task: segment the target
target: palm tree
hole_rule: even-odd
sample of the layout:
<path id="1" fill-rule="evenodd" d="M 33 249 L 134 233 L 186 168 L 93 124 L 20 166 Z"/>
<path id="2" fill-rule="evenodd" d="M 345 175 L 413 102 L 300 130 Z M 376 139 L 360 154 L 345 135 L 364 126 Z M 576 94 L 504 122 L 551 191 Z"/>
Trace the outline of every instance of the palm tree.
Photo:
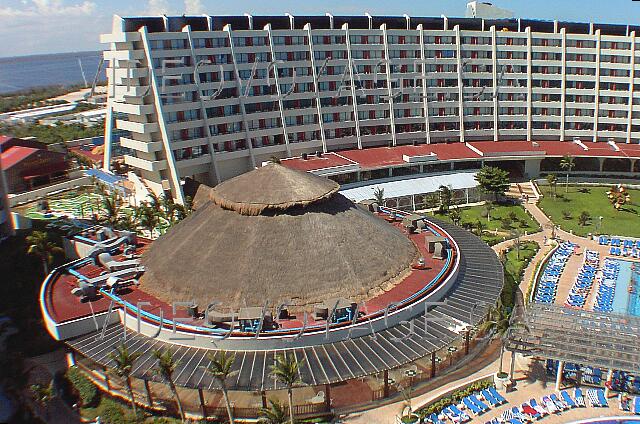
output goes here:
<path id="1" fill-rule="evenodd" d="M 138 226 L 138 223 L 135 214 L 123 214 L 118 220 L 115 225 L 115 229 L 116 228 L 120 230 L 133 231 L 135 232 Z"/>
<path id="2" fill-rule="evenodd" d="M 150 238 L 153 238 L 153 233 L 154 229 L 158 226 L 159 222 L 159 215 L 157 209 L 151 205 L 146 202 L 142 202 L 140 206 L 136 210 L 136 214 L 141 226 L 146 229 L 150 232 Z"/>
<path id="3" fill-rule="evenodd" d="M 485 210 L 487 214 L 487 219 L 489 223 L 491 219 L 490 214 L 491 210 L 495 209 L 494 208 L 494 206 L 492 202 L 491 201 L 487 201 L 485 204 Z"/>
<path id="4" fill-rule="evenodd" d="M 493 335 L 501 338 L 500 366 L 499 373 L 503 375 L 503 360 L 506 337 L 512 329 L 519 328 L 527 328 L 524 324 L 512 322 L 512 313 L 509 313 L 500 300 L 498 304 L 490 309 L 488 313 L 487 318 L 480 327 L 481 330 L 493 333 Z"/>
<path id="5" fill-rule="evenodd" d="M 115 350 L 109 354 L 109 358 L 115 363 L 114 370 L 115 374 L 124 380 L 130 398 L 134 416 L 137 416 L 137 413 L 134 395 L 131 382 L 131 375 L 134 364 L 140 356 L 140 353 L 130 353 L 124 343 L 121 344 L 113 349 Z"/>
<path id="6" fill-rule="evenodd" d="M 384 193 L 384 188 L 376 187 L 373 192 L 375 200 L 379 207 L 380 206 L 384 206 L 384 200 L 385 202 Z"/>
<path id="7" fill-rule="evenodd" d="M 168 384 L 171 391 L 176 400 L 176 402 L 182 423 L 183 421 L 184 423 L 185 417 L 181 401 L 178 394 L 173 378 L 173 374 L 178 363 L 174 360 L 173 355 L 169 350 L 153 350 L 153 356 L 157 359 L 156 370 L 157 374 Z"/>
<path id="8" fill-rule="evenodd" d="M 438 188 L 440 211 L 443 213 L 448 211 L 451 204 L 452 198 L 452 194 L 451 190 L 448 186 L 442 185 Z"/>
<path id="9" fill-rule="evenodd" d="M 48 267 L 53 261 L 55 254 L 64 253 L 63 249 L 56 245 L 54 242 L 50 241 L 47 233 L 42 231 L 33 231 L 31 235 L 27 236 L 26 240 L 29 245 L 27 252 L 29 254 L 37 256 L 41 259 L 45 277 L 49 274 Z"/>
<path id="10" fill-rule="evenodd" d="M 223 350 L 213 353 L 209 353 L 208 358 L 210 362 L 206 369 L 206 371 L 212 375 L 214 379 L 220 384 L 224 399 L 230 424 L 234 423 L 233 413 L 230 405 L 226 383 L 227 378 L 232 374 L 231 368 L 235 360 L 235 354 L 230 354 Z"/>
<path id="11" fill-rule="evenodd" d="M 516 249 L 517 259 L 520 260 L 520 253 L 521 241 L 520 236 L 521 238 L 521 231 L 517 228 L 510 231 L 510 235 L 514 238 L 514 242 Z"/>
<path id="12" fill-rule="evenodd" d="M 575 166 L 574 158 L 568 155 L 566 155 L 561 159 L 560 164 L 561 169 L 565 170 L 566 172 L 566 192 L 568 192 L 569 178 L 569 174 L 570 172 Z"/>
<path id="13" fill-rule="evenodd" d="M 557 191 L 557 176 L 554 174 L 548 174 L 546 178 L 547 182 L 549 185 L 554 198 L 556 197 Z"/>
<path id="14" fill-rule="evenodd" d="M 270 374 L 279 382 L 287 388 L 290 420 L 291 424 L 294 424 L 293 399 L 292 393 L 293 387 L 301 383 L 299 374 L 299 370 L 303 363 L 303 361 L 298 362 L 294 355 L 278 354 L 275 358 L 275 363 L 271 368 Z"/>
<path id="15" fill-rule="evenodd" d="M 121 205 L 120 199 L 117 192 L 113 191 L 110 195 L 103 197 L 102 206 L 105 215 L 104 220 L 109 226 L 114 227 L 117 223 Z"/>
<path id="16" fill-rule="evenodd" d="M 485 227 L 485 226 L 481 220 L 477 220 L 475 224 L 475 229 L 476 231 L 478 236 L 481 236 Z"/>
<path id="17" fill-rule="evenodd" d="M 270 408 L 261 408 L 259 411 L 259 418 L 257 422 L 267 424 L 283 424 L 287 423 L 287 414 L 285 406 L 281 402 L 276 399 L 269 399 Z"/>

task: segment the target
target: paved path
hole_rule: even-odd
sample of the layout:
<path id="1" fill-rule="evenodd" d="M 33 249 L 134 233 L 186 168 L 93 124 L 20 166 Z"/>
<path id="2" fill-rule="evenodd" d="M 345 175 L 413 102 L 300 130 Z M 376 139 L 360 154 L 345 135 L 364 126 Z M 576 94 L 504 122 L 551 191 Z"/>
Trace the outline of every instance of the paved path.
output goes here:
<path id="1" fill-rule="evenodd" d="M 424 394 L 412 398 L 412 406 L 414 410 L 432 402 L 436 398 L 469 381 L 497 372 L 499 368 L 499 350 L 495 348 L 488 350 L 461 369 L 444 375 L 435 381 L 437 388 Z M 543 365 L 516 354 L 515 363 L 515 378 L 519 381 L 517 390 L 506 395 L 511 407 L 533 397 L 539 398 L 543 395 L 553 391 L 553 382 L 547 383 Z M 538 264 L 553 247 L 555 243 L 551 242 L 553 223 L 538 207 L 532 199 L 532 203 L 525 203 L 524 207 L 542 227 L 542 231 L 521 237 L 521 241 L 534 241 L 541 247 L 526 268 L 520 286 L 520 301 L 522 301 L 522 294 L 526 294 Z M 365 424 L 395 424 L 405 404 L 403 400 L 398 401 L 362 412 L 343 417 L 344 423 Z M 617 401 L 610 400 L 610 408 L 583 408 L 567 411 L 561 414 L 545 418 L 545 422 L 552 424 L 567 422 L 595 416 L 604 416 L 623 415 L 617 406 Z M 571 241 L 584 248 L 596 249 L 602 252 L 602 247 L 597 245 L 597 242 L 556 229 L 555 233 L 558 238 Z M 471 422 L 485 422 L 500 414 L 507 407 L 503 407 L 476 418 Z M 514 245 L 514 240 L 508 240 L 492 246 L 497 253 Z M 504 369 L 508 370 L 511 359 L 511 352 L 504 352 Z M 557 302 L 562 304 L 567 299 L 558 297 Z"/>

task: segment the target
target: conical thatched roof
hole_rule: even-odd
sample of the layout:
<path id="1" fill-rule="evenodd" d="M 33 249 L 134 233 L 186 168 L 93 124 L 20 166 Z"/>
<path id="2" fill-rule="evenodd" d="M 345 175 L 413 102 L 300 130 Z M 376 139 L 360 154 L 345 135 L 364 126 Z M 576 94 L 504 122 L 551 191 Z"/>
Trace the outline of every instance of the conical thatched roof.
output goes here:
<path id="1" fill-rule="evenodd" d="M 261 306 L 268 301 L 272 305 L 289 300 L 298 305 L 309 305 L 340 297 L 356 300 L 368 297 L 393 282 L 406 271 L 416 254 L 415 247 L 402 233 L 382 220 L 361 209 L 337 192 L 337 183 L 303 172 L 292 170 L 273 164 L 247 173 L 226 182 L 213 189 L 201 185 L 195 200 L 197 211 L 154 242 L 142 258 L 147 269 L 141 281 L 144 289 L 166 301 L 196 301 L 202 308 L 216 300 L 228 306 Z"/>
<path id="2" fill-rule="evenodd" d="M 294 206 L 305 206 L 311 203 L 325 199 L 338 191 L 339 185 L 334 181 L 317 177 L 311 174 L 290 169 L 278 164 L 271 163 L 265 166 L 222 183 L 209 192 L 211 200 L 225 209 L 233 210 L 245 215 L 258 215 L 266 211 L 282 211 Z"/>

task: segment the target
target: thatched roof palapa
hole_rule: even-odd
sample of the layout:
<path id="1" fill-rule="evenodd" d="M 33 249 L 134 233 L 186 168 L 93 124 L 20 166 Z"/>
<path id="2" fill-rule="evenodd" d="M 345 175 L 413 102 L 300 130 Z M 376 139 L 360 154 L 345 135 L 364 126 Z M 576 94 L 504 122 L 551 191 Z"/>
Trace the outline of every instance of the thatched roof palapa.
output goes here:
<path id="1" fill-rule="evenodd" d="M 270 164 L 224 182 L 214 188 L 200 186 L 194 200 L 196 211 L 154 242 L 141 259 L 147 270 L 141 280 L 144 289 L 166 301 L 196 301 L 202 308 L 215 300 L 236 308 L 247 306 L 263 306 L 267 300 L 272 306 L 289 300 L 296 306 L 316 304 L 331 298 L 344 298 L 356 301 L 367 297 L 393 282 L 408 269 L 416 254 L 415 247 L 399 230 L 360 208 L 337 192 L 339 186 L 333 181 L 275 164 Z"/>

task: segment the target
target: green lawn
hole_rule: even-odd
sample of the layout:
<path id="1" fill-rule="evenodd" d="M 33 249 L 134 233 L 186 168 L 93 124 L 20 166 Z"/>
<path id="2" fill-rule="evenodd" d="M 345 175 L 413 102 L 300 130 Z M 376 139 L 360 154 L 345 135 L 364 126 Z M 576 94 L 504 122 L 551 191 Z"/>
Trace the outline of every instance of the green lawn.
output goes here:
<path id="1" fill-rule="evenodd" d="M 513 307 L 514 295 L 521 281 L 525 269 L 540 247 L 534 242 L 529 241 L 520 243 L 519 256 L 517 249 L 514 247 L 506 253 L 504 262 L 505 274 L 505 283 L 502 295 L 502 301 L 504 306 Z"/>
<path id="2" fill-rule="evenodd" d="M 492 245 L 503 240 L 506 236 L 507 239 L 512 238 L 510 233 L 515 230 L 519 230 L 523 234 L 536 232 L 540 230 L 537 223 L 525 210 L 521 205 L 494 205 L 489 214 L 489 220 L 487 217 L 486 205 L 475 206 L 456 209 L 460 212 L 461 218 L 459 225 L 464 226 L 468 225 L 475 229 L 476 222 L 480 221 L 484 226 L 484 231 L 481 238 L 488 244 Z M 450 214 L 437 215 L 437 217 L 446 221 L 452 222 Z M 509 219 L 510 215 L 516 219 Z M 498 234 L 494 234 L 497 228 Z"/>
<path id="3" fill-rule="evenodd" d="M 555 224 L 560 225 L 563 230 L 572 231 L 578 235 L 585 236 L 589 233 L 609 234 L 634 237 L 640 237 L 640 190 L 629 190 L 631 203 L 622 207 L 620 211 L 616 211 L 610 203 L 606 195 L 609 188 L 603 187 L 570 186 L 567 194 L 563 185 L 557 185 L 557 198 L 554 198 L 548 186 L 541 187 L 544 196 L 538 204 L 544 212 Z M 578 217 L 583 211 L 589 212 L 591 218 L 585 226 L 579 226 Z M 603 217 L 601 228 L 597 228 L 599 215 Z M 570 217 L 565 218 L 564 213 L 569 213 Z"/>

